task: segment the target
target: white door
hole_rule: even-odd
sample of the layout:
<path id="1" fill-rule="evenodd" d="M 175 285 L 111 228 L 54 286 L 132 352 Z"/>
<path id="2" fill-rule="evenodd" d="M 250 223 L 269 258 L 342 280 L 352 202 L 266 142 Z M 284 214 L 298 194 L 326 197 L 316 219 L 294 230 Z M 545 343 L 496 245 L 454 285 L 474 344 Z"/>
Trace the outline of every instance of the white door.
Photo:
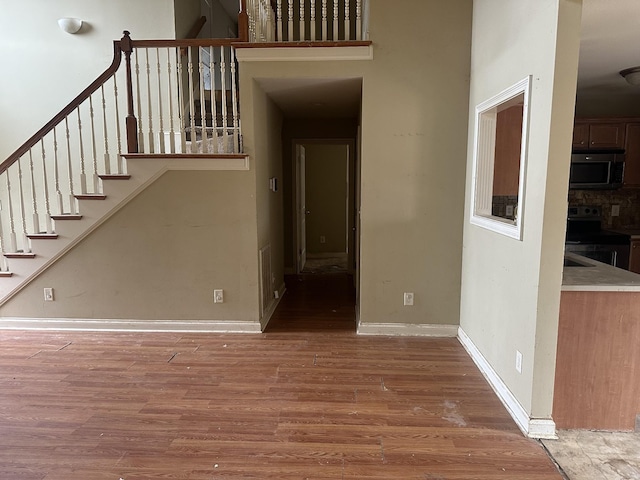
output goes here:
<path id="1" fill-rule="evenodd" d="M 297 220 L 298 233 L 297 234 L 297 273 L 300 273 L 304 268 L 306 261 L 306 217 L 307 213 L 306 209 L 305 178 L 306 173 L 305 154 L 305 149 L 303 145 L 296 144 L 296 171 L 297 175 L 296 182 L 296 189 L 297 193 L 296 198 Z"/>

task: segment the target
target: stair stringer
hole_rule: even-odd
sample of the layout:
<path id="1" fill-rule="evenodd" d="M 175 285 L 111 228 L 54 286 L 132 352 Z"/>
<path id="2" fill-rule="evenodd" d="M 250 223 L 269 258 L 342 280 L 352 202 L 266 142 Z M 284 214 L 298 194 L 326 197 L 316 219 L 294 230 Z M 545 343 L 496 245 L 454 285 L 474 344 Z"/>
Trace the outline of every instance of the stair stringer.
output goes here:
<path id="1" fill-rule="evenodd" d="M 158 156 L 148 157 L 138 155 L 127 159 L 128 174 L 132 177 L 126 180 L 103 180 L 103 191 L 106 196 L 105 200 L 78 200 L 81 220 L 55 220 L 55 231 L 58 235 L 58 239 L 31 239 L 31 246 L 36 258 L 10 258 L 11 277 L 0 278 L 0 307 L 4 304 L 96 229 L 166 172 L 180 170 L 186 171 L 201 170 L 249 170 L 249 157 L 236 155 L 232 156 L 214 156 L 210 155 L 197 157 Z"/>

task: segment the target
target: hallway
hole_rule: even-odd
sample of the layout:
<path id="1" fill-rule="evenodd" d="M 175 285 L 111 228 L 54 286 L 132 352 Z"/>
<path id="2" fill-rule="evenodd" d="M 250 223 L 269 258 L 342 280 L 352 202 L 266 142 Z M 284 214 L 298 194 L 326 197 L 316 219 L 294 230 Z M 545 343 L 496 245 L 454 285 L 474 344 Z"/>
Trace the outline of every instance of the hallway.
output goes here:
<path id="1" fill-rule="evenodd" d="M 347 275 L 287 277 L 287 291 L 265 334 L 218 334 L 0 331 L 0 478 L 15 480 L 147 480 L 153 478 L 287 480 L 415 479 L 558 480 L 562 478 L 537 441 L 525 439 L 456 339 L 356 336 L 352 281 Z"/>

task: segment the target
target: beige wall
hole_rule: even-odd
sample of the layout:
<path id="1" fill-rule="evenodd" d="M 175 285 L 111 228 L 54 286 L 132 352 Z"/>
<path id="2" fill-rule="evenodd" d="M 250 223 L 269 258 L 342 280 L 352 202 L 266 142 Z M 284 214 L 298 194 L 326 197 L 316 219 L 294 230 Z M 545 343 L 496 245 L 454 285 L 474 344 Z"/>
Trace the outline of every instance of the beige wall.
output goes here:
<path id="1" fill-rule="evenodd" d="M 374 59 L 370 61 L 241 62 L 241 75 L 251 78 L 363 78 L 361 182 L 362 186 L 360 322 L 368 323 L 429 324 L 457 324 L 459 320 L 463 206 L 470 52 L 471 1 L 443 2 L 435 0 L 372 0 L 369 32 L 374 42 Z M 403 292 L 415 292 L 414 307 L 402 307 Z"/>
<path id="2" fill-rule="evenodd" d="M 167 172 L 1 308 L 0 315 L 8 317 L 82 318 L 152 320 L 217 320 L 258 321 L 257 271 L 255 219 L 255 200 L 252 195 L 253 181 L 250 171 Z M 213 291 L 216 287 L 225 290 L 225 303 L 213 304 Z M 55 302 L 43 302 L 43 287 L 54 287 Z"/>
<path id="3" fill-rule="evenodd" d="M 127 0 L 93 1 L 77 0 L 33 1 L 3 1 L 0 10 L 0 43 L 2 47 L 2 73 L 0 82 L 0 160 L 4 160 L 9 155 L 65 106 L 111 64 L 113 56 L 113 40 L 121 39 L 123 30 L 130 30 L 133 39 L 174 38 L 175 29 L 174 22 L 173 0 Z M 85 24 L 80 32 L 74 35 L 67 34 L 58 27 L 57 19 L 68 16 L 83 19 Z"/>
<path id="4" fill-rule="evenodd" d="M 201 0 L 174 0 L 175 34 L 175 38 L 186 38 L 187 34 L 194 24 L 201 16 Z"/>
<path id="5" fill-rule="evenodd" d="M 474 4 L 470 99 L 468 168 L 462 279 L 461 326 L 527 412 L 536 418 L 549 418 L 551 413 L 565 221 L 568 174 L 580 28 L 581 0 L 531 0 L 515 2 L 508 0 L 476 0 Z M 529 75 L 533 75 L 526 177 L 526 203 L 523 210 L 524 238 L 520 241 L 469 224 L 469 214 L 473 135 L 475 124 L 475 106 Z M 516 349 L 523 353 L 523 371 L 520 375 L 515 368 Z"/>
<path id="6" fill-rule="evenodd" d="M 271 246 L 273 282 L 273 289 L 280 289 L 284 282 L 283 237 L 283 195 L 281 187 L 276 193 L 269 189 L 269 179 L 274 177 L 278 179 L 278 183 L 282 183 L 282 147 L 280 139 L 282 128 L 282 113 L 257 83 L 243 73 L 241 68 L 240 84 L 241 98 L 241 118 L 249 120 L 243 122 L 243 135 L 245 152 L 251 155 L 251 165 L 252 173 L 255 177 L 255 190 L 254 199 L 257 218 L 257 248 L 252 254 L 257 257 L 259 249 L 267 245 Z"/>
<path id="7" fill-rule="evenodd" d="M 347 214 L 348 176 L 348 145 L 341 145 L 305 144 L 306 162 L 306 203 L 307 209 L 310 213 L 306 220 L 306 238 L 307 254 L 335 252 L 343 253 L 347 252 Z M 325 243 L 321 242 L 321 236 L 325 237 Z"/>

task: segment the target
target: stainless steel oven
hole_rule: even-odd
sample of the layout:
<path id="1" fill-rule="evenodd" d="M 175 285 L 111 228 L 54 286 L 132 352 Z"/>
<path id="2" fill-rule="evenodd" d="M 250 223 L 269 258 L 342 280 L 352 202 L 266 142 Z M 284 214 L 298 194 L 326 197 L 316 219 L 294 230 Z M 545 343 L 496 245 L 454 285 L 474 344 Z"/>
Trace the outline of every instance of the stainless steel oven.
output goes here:
<path id="1" fill-rule="evenodd" d="M 571 206 L 568 211 L 567 230 L 565 245 L 565 250 L 574 253 L 623 269 L 628 269 L 629 265 L 630 245 L 630 239 L 628 235 L 601 229 L 600 206 Z"/>

